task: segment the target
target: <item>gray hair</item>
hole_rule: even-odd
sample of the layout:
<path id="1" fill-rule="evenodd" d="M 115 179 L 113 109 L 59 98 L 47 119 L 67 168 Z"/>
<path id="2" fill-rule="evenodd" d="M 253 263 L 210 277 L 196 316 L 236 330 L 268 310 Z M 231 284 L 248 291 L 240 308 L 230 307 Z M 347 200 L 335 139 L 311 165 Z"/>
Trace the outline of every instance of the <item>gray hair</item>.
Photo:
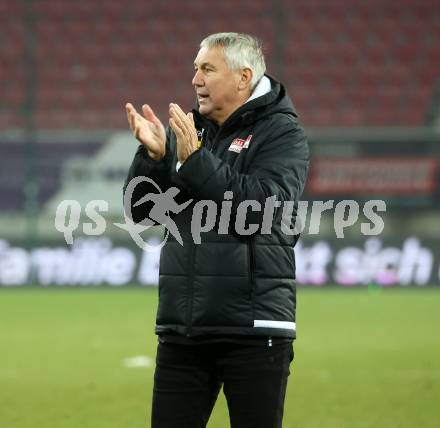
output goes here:
<path id="1" fill-rule="evenodd" d="M 208 35 L 201 43 L 200 48 L 210 49 L 216 47 L 222 47 L 224 51 L 227 64 L 231 70 L 236 71 L 245 68 L 251 68 L 253 75 L 251 83 L 252 90 L 264 74 L 266 69 L 264 57 L 260 40 L 252 36 L 246 34 L 230 32 L 225 32 Z"/>

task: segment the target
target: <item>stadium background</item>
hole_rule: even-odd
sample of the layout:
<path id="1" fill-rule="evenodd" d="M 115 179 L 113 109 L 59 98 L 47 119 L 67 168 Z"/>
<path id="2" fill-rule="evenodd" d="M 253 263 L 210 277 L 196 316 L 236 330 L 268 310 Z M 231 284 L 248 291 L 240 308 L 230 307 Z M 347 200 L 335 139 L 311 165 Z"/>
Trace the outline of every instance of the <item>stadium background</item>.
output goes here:
<path id="1" fill-rule="evenodd" d="M 197 1 L 98 1 L 0 0 L 0 404 L 0 427 L 142 427 L 148 418 L 155 348 L 153 332 L 159 251 L 140 252 L 127 233 L 113 224 L 123 221 L 121 188 L 136 145 L 127 129 L 124 105 L 128 100 L 138 107 L 147 101 L 166 123 L 168 102 L 176 102 L 188 111 L 193 106 L 192 63 L 202 37 L 218 31 L 249 32 L 263 39 L 269 73 L 285 83 L 310 137 L 312 167 L 304 201 L 354 200 L 362 204 L 371 199 L 385 200 L 384 231 L 378 236 L 362 236 L 359 222 L 345 229 L 344 238 L 336 238 L 333 211 L 324 212 L 318 235 L 306 230 L 297 249 L 299 301 L 296 359 L 287 398 L 285 427 L 434 427 L 439 419 L 434 399 L 440 392 L 440 345 L 437 332 L 439 323 L 440 247 L 439 127 L 440 7 L 434 0 L 357 0 Z M 54 224 L 57 205 L 64 199 L 79 201 L 81 214 L 73 246 L 68 246 Z M 105 232 L 85 237 L 82 225 L 92 222 L 85 212 L 87 203 L 98 199 L 108 201 Z M 225 402 L 220 400 L 209 427 L 227 427 Z M 161 231 L 148 231 L 153 242 Z"/>

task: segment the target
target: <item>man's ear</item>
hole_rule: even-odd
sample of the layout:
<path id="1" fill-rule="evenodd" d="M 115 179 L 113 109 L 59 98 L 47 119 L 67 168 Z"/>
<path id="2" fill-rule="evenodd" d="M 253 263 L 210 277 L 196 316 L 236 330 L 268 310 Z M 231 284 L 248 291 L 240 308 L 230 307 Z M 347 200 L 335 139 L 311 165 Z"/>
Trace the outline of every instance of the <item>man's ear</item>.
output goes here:
<path id="1" fill-rule="evenodd" d="M 251 83 L 253 75 L 252 70 L 249 68 L 244 68 L 241 72 L 241 74 L 238 87 L 239 90 L 243 90 L 250 89 L 251 87 Z"/>

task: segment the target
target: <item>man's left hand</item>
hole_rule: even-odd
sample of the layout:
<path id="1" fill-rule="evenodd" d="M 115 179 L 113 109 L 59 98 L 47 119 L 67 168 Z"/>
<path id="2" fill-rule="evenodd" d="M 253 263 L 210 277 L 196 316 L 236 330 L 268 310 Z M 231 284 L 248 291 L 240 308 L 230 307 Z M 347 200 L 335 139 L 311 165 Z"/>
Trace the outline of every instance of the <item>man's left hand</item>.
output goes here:
<path id="1" fill-rule="evenodd" d="M 178 161 L 182 163 L 196 150 L 198 141 L 197 134 L 192 113 L 185 114 L 180 107 L 176 104 L 171 103 L 169 107 L 169 112 L 170 116 L 169 123 L 175 134 L 177 139 L 177 155 Z"/>

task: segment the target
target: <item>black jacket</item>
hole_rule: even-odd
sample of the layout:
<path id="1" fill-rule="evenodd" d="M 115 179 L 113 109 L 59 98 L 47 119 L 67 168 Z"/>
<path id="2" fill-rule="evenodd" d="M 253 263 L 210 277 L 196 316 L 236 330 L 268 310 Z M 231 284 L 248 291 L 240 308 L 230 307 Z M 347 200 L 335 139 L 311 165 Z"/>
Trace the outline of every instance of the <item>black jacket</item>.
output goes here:
<path id="1" fill-rule="evenodd" d="M 267 198 L 276 196 L 278 201 L 299 201 L 307 176 L 309 154 L 307 140 L 303 130 L 298 124 L 294 108 L 282 85 L 271 78 L 272 91 L 241 106 L 219 127 L 194 110 L 196 128 L 202 136 L 202 147 L 190 156 L 176 173 L 175 134 L 167 129 L 167 148 L 165 158 L 158 162 L 151 160 L 143 147 L 139 146 L 130 169 L 124 189 L 134 176 L 147 176 L 155 181 L 163 192 L 172 186 L 181 189 L 175 201 L 181 203 L 190 199 L 195 200 L 187 208 L 173 217 L 183 240 L 183 247 L 170 235 L 161 253 L 159 287 L 159 302 L 156 326 L 156 334 L 173 333 L 187 336 L 210 335 L 265 335 L 277 337 L 295 337 L 295 312 L 296 302 L 294 246 L 298 237 L 284 234 L 280 225 L 282 208 L 276 208 L 272 227 L 263 234 L 260 228 L 250 236 L 242 236 L 234 230 L 235 220 L 241 221 L 243 216 L 237 214 L 237 208 L 242 201 L 255 200 L 264 207 Z M 194 243 L 191 233 L 191 225 L 194 203 L 201 200 L 213 200 L 220 214 L 225 191 L 232 191 L 231 221 L 227 230 L 217 220 L 213 230 L 201 234 L 200 244 Z M 151 206 L 145 203 L 132 209 L 133 221 L 138 222 L 147 217 Z M 132 205 L 148 192 L 158 192 L 145 182 L 136 187 L 132 200 Z M 255 224 L 262 226 L 263 211 L 253 211 L 248 208 L 246 225 Z M 248 147 L 239 149 L 243 143 L 234 139 L 248 140 Z"/>

